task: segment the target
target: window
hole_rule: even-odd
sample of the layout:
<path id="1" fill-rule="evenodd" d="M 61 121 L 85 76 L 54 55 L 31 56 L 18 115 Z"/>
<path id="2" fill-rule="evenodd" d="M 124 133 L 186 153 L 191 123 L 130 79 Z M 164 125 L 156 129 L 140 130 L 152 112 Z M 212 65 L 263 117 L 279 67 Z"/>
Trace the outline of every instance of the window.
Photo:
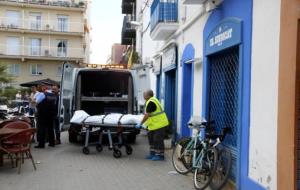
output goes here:
<path id="1" fill-rule="evenodd" d="M 20 12 L 18 11 L 6 11 L 5 18 L 6 16 L 7 22 L 8 23 L 6 23 L 8 27 L 13 28 L 17 28 L 19 27 L 21 22 L 20 21 L 21 15 L 20 17 Z"/>
<path id="2" fill-rule="evenodd" d="M 57 56 L 60 57 L 67 57 L 67 40 L 58 40 L 57 51 Z"/>
<path id="3" fill-rule="evenodd" d="M 18 64 L 9 64 L 7 68 L 8 68 L 8 74 L 14 76 L 19 76 L 20 74 L 20 65 Z"/>
<path id="4" fill-rule="evenodd" d="M 20 39 L 17 37 L 7 37 L 6 42 L 6 51 L 7 55 L 20 55 Z"/>
<path id="5" fill-rule="evenodd" d="M 35 30 L 41 30 L 41 20 L 42 18 L 40 13 L 30 13 L 29 18 L 29 25 L 30 29 Z"/>
<path id="6" fill-rule="evenodd" d="M 58 31 L 63 32 L 67 32 L 68 30 L 68 16 L 62 15 L 58 15 Z"/>
<path id="7" fill-rule="evenodd" d="M 32 56 L 40 56 L 41 54 L 41 39 L 37 38 L 33 38 L 31 39 L 30 54 Z"/>
<path id="8" fill-rule="evenodd" d="M 32 64 L 30 67 L 31 76 L 32 75 L 42 75 L 42 68 L 40 64 Z"/>

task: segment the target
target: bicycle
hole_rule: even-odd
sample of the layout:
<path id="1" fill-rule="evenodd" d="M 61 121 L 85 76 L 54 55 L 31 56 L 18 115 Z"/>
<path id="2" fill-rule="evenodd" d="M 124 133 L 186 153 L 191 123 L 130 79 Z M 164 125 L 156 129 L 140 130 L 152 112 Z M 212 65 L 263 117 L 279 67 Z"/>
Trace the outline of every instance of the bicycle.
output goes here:
<path id="1" fill-rule="evenodd" d="M 215 122 L 200 122 L 202 123 L 189 124 L 189 127 L 197 129 L 197 135 L 187 138 L 182 138 L 176 145 L 174 149 L 172 159 L 173 165 L 176 171 L 181 174 L 186 174 L 195 169 L 194 174 L 194 185 L 196 189 L 205 189 L 209 185 L 213 190 L 217 190 L 222 188 L 225 184 L 229 176 L 231 165 L 231 153 L 225 149 L 221 148 L 221 143 L 224 139 L 227 134 L 231 132 L 231 128 L 227 127 L 223 129 L 221 135 L 216 135 L 212 132 L 212 128 L 213 127 L 209 126 Z M 211 153 L 213 152 L 213 155 L 217 155 L 217 159 L 213 157 L 205 160 L 210 160 L 214 159 L 213 166 L 209 166 L 210 170 L 207 170 L 207 166 L 203 167 L 204 166 L 196 166 L 199 162 L 196 163 L 194 158 L 196 153 L 199 153 L 204 146 L 206 149 L 210 150 L 207 155 L 212 157 Z M 204 183 L 199 180 L 199 177 L 204 177 Z M 198 161 L 203 159 L 198 154 Z M 200 140 L 200 147 L 197 141 L 198 137 Z M 203 173 L 203 168 L 206 168 L 207 171 Z M 196 143 L 198 144 L 196 148 L 194 148 Z M 214 162 L 217 160 L 217 164 Z M 201 186 L 199 183 L 203 183 Z M 192 127 L 194 125 L 197 127 Z M 179 153 L 179 156 L 176 154 Z M 205 133 L 205 129 L 207 130 Z M 190 145 L 194 145 L 193 147 Z"/>
<path id="2" fill-rule="evenodd" d="M 227 134 L 232 134 L 231 127 L 227 127 L 222 130 L 222 131 L 221 135 L 213 135 L 209 138 L 214 139 L 212 143 L 214 143 L 213 147 L 217 150 L 218 154 L 218 161 L 217 168 L 210 184 L 211 189 L 214 190 L 218 190 L 222 189 L 225 185 L 229 177 L 232 165 L 232 155 L 230 151 L 226 147 L 221 144 L 225 138 Z"/>
<path id="3" fill-rule="evenodd" d="M 216 170 L 218 158 L 217 154 L 217 150 L 209 145 L 209 142 L 205 138 L 205 129 L 209 124 L 209 122 L 203 122 L 199 123 L 190 123 L 189 127 L 196 130 L 197 134 L 190 138 L 185 138 L 180 141 L 180 143 L 177 143 L 173 152 L 172 161 L 174 167 L 177 172 L 181 174 L 186 174 L 194 169 L 194 185 L 197 190 L 202 190 L 206 188 L 210 183 Z M 178 151 L 180 152 L 179 156 L 174 157 Z M 179 163 L 182 163 L 182 168 L 179 167 Z M 178 150 L 176 147 L 183 148 Z"/>

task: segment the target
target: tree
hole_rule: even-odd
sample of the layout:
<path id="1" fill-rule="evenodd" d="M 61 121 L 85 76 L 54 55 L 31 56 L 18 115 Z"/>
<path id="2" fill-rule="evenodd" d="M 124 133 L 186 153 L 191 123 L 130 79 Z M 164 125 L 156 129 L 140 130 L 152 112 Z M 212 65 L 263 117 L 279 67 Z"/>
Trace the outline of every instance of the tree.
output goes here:
<path id="1" fill-rule="evenodd" d="M 0 64 L 0 83 L 7 83 L 12 82 L 13 78 L 6 72 L 7 68 L 7 66 Z"/>

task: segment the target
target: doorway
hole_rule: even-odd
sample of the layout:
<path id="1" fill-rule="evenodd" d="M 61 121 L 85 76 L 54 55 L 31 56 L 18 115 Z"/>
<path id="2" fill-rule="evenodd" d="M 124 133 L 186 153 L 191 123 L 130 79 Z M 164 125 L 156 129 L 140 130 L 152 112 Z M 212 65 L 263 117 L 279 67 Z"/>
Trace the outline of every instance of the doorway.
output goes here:
<path id="1" fill-rule="evenodd" d="M 175 140 L 176 138 L 176 120 L 176 77 L 176 68 L 165 73 L 165 106 L 165 111 L 168 117 L 170 124 L 168 131 L 169 136 L 170 135 L 172 134 L 173 135 L 172 139 Z"/>
<path id="2" fill-rule="evenodd" d="M 187 125 L 191 117 L 192 113 L 192 99 L 193 95 L 192 84 L 193 71 L 192 66 L 193 63 L 183 63 L 183 76 L 182 81 L 183 79 L 182 94 L 182 101 L 181 128 L 181 135 L 184 137 L 188 137 L 191 135 L 191 131 Z"/>
<path id="3" fill-rule="evenodd" d="M 208 115 L 209 121 L 213 121 L 215 122 L 214 126 L 218 134 L 221 132 L 222 128 L 229 126 L 232 130 L 232 135 L 227 136 L 223 142 L 224 145 L 232 152 L 233 158 L 233 162 L 231 174 L 231 178 L 235 181 L 237 173 L 238 147 L 237 136 L 239 129 L 239 120 L 238 122 L 240 105 L 239 104 L 239 48 L 240 47 L 236 46 L 209 56 L 209 84 L 210 82 L 209 91 L 209 102 Z"/>

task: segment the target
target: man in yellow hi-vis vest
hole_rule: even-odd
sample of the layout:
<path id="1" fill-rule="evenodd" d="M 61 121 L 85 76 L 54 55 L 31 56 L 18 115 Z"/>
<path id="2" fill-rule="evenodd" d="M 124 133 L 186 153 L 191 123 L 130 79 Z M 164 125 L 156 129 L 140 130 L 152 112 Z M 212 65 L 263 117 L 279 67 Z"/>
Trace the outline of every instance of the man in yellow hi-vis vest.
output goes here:
<path id="1" fill-rule="evenodd" d="M 147 90 L 149 91 L 144 92 L 144 99 L 146 100 L 145 113 L 144 117 L 141 123 L 136 126 L 136 128 L 141 128 L 142 126 L 146 126 L 148 131 L 148 137 L 150 148 L 150 154 L 145 158 L 153 161 L 157 161 L 164 160 L 164 142 L 165 132 L 166 128 L 169 124 L 167 116 L 162 107 L 158 99 L 154 97 L 153 92 L 152 90 Z"/>

